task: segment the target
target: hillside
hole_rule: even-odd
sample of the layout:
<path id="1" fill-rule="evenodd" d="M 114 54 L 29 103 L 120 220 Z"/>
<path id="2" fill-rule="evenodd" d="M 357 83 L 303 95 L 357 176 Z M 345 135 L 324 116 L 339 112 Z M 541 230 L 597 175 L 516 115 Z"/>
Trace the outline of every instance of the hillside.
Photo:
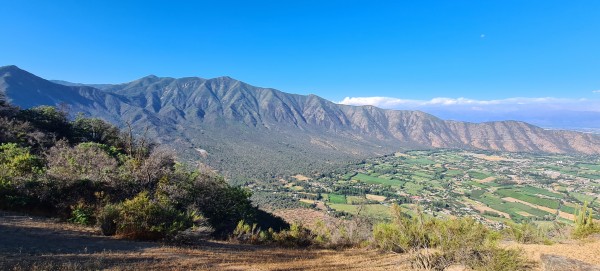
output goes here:
<path id="1" fill-rule="evenodd" d="M 320 171 L 353 160 L 391 153 L 400 149 L 453 148 L 519 152 L 573 153 L 600 154 L 600 136 L 568 131 L 550 131 L 522 122 L 512 121 L 477 123 L 446 121 L 419 111 L 386 110 L 371 106 L 349 106 L 336 104 L 314 95 L 305 96 L 285 93 L 274 89 L 256 87 L 228 77 L 205 79 L 194 77 L 174 79 L 149 76 L 128 83 L 113 85 L 86 85 L 55 81 L 59 84 L 46 80 L 13 66 L 0 67 L 0 90 L 6 93 L 13 103 L 25 108 L 40 105 L 68 104 L 72 113 L 80 112 L 105 119 L 120 126 L 129 121 L 137 132 L 176 148 L 181 157 L 190 160 L 200 158 L 200 152 L 208 154 L 205 162 L 235 177 L 271 177 L 302 172 Z"/>

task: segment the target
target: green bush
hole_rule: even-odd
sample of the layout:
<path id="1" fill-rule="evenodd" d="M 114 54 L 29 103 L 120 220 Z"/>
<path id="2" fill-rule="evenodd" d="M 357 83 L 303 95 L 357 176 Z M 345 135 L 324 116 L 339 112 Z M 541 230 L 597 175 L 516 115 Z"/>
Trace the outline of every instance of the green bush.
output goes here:
<path id="1" fill-rule="evenodd" d="M 85 225 L 89 225 L 93 224 L 93 220 L 94 218 L 93 216 L 94 212 L 93 208 L 91 208 L 83 203 L 78 204 L 72 208 L 71 216 L 68 220 L 68 221 L 76 224 Z"/>
<path id="2" fill-rule="evenodd" d="M 117 230 L 117 224 L 119 220 L 120 216 L 120 210 L 118 206 L 112 204 L 108 204 L 98 213 L 96 221 L 103 235 L 107 236 L 111 236 L 116 234 Z"/>
<path id="3" fill-rule="evenodd" d="M 230 235 L 230 240 L 244 243 L 257 244 L 272 244 L 285 247 L 307 247 L 316 244 L 315 240 L 315 236 L 311 231 L 299 224 L 294 223 L 290 225 L 290 229 L 286 230 L 282 230 L 277 232 L 270 228 L 266 231 L 261 230 L 256 223 L 251 225 L 242 220 L 238 222 L 238 223 L 232 235 Z"/>
<path id="4" fill-rule="evenodd" d="M 143 192 L 132 199 L 124 201 L 120 206 L 119 220 L 117 222 L 117 234 L 130 239 L 155 240 L 174 235 L 176 233 L 184 230 L 193 226 L 193 217 L 172 207 L 167 204 L 150 199 L 147 192 Z"/>
<path id="5" fill-rule="evenodd" d="M 573 230 L 572 234 L 574 238 L 581 239 L 589 236 L 596 233 L 600 233 L 600 227 L 594 223 L 593 216 L 593 210 L 588 207 L 588 203 L 584 202 L 583 206 L 577 209 L 576 215 L 574 220 L 575 226 L 574 230 Z"/>
<path id="6" fill-rule="evenodd" d="M 0 144 L 0 179 L 5 181 L 31 177 L 33 175 L 40 173 L 42 168 L 42 160 L 30 153 L 29 148 L 21 147 L 14 143 L 6 143 L 4 144 Z"/>

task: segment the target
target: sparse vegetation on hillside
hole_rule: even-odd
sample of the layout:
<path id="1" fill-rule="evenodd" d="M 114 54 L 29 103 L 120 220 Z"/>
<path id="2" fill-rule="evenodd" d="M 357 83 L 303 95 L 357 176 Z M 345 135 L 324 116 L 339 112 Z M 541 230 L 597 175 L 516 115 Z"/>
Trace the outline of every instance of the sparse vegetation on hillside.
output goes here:
<path id="1" fill-rule="evenodd" d="M 373 233 L 376 246 L 383 250 L 389 251 L 409 253 L 413 255 L 411 261 L 414 269 L 441 270 L 455 264 L 462 264 L 476 270 L 523 270 L 526 266 L 525 260 L 518 251 L 500 248 L 498 244 L 501 235 L 470 218 L 462 218 L 450 220 L 443 220 L 427 217 L 420 213 L 412 217 L 404 215 L 399 206 L 393 205 L 393 222 L 377 224 Z"/>
<path id="2" fill-rule="evenodd" d="M 106 235 L 115 234 L 134 239 L 156 239 L 171 237 L 184 230 L 206 224 L 211 226 L 217 236 L 227 236 L 241 219 L 279 230 L 287 227 L 287 223 L 253 206 L 249 198 L 251 194 L 245 189 L 228 185 L 223 178 L 214 174 L 190 168 L 176 161 L 172 151 L 150 143 L 143 137 L 136 137 L 131 130 L 124 132 L 99 119 L 91 119 L 80 116 L 71 122 L 66 111 L 46 106 L 22 110 L 12 107 L 2 99 L 0 122 L 0 209 L 15 210 L 58 217 L 75 223 L 89 225 L 97 223 Z"/>

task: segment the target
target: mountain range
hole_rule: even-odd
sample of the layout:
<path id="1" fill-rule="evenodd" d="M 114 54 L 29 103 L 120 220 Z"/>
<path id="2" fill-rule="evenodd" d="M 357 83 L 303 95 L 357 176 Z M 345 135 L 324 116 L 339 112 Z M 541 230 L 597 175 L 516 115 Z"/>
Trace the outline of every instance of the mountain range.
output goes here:
<path id="1" fill-rule="evenodd" d="M 135 131 L 174 148 L 182 158 L 200 160 L 237 179 L 280 176 L 286 174 L 316 171 L 350 161 L 407 149 L 450 148 L 521 152 L 600 154 L 600 136 L 572 131 L 548 130 L 519 121 L 500 121 L 477 123 L 444 120 L 420 111 L 386 110 L 371 106 L 353 106 L 337 104 L 314 95 L 295 95 L 268 88 L 256 87 L 228 77 L 205 79 L 196 77 L 178 78 L 148 76 L 124 84 L 80 84 L 63 81 L 50 81 L 13 66 L 0 67 L 0 88 L 15 105 L 25 108 L 41 105 L 67 104 L 72 113 L 81 112 L 90 116 L 102 118 L 121 127 L 130 122 Z"/>

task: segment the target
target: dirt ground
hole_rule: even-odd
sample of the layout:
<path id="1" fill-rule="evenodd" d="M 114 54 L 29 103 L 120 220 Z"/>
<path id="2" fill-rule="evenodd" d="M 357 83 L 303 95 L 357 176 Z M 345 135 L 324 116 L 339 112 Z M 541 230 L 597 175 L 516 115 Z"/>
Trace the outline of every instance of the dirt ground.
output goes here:
<path id="1" fill-rule="evenodd" d="M 154 242 L 136 242 L 101 236 L 94 229 L 82 227 L 47 219 L 0 212 L 0 270 L 181 270 L 406 270 L 410 270 L 406 255 L 376 252 L 372 250 L 353 249 L 340 251 L 309 249 L 290 249 L 234 244 L 224 242 L 208 241 L 192 247 L 176 247 Z M 535 245 L 507 244 L 507 246 L 520 248 L 534 262 L 540 262 L 541 255 L 558 255 L 592 264 L 600 265 L 600 240 L 550 245 Z"/>
<path id="2" fill-rule="evenodd" d="M 96 270 L 100 269 L 117 270 L 287 270 L 406 270 L 406 256 L 395 254 L 384 254 L 368 250 L 348 250 L 342 251 L 289 249 L 233 244 L 222 242 L 206 242 L 194 247 L 175 247 L 153 242 L 136 242 L 100 236 L 92 229 L 54 221 L 50 219 L 38 218 L 0 212 L 0 270 Z"/>

